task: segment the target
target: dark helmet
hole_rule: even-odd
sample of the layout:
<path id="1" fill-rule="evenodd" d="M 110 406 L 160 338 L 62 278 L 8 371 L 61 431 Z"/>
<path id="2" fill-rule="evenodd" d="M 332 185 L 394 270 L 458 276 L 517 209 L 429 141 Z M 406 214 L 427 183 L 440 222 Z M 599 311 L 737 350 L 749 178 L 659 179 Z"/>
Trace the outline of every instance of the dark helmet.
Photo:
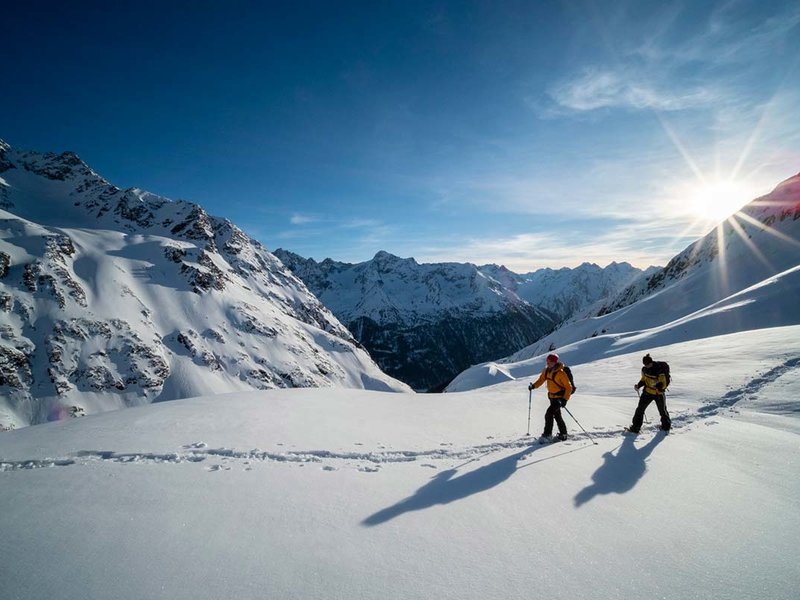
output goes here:
<path id="1" fill-rule="evenodd" d="M 650 365 L 653 361 L 653 360 L 648 352 L 642 359 L 642 363 L 646 366 Z"/>

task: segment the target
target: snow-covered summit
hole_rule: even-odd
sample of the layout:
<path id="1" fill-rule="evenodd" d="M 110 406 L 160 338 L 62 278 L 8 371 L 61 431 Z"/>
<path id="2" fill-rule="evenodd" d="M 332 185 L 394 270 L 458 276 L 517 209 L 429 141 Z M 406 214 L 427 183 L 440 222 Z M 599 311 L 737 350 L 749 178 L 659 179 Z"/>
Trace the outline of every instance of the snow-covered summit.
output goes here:
<path id="1" fill-rule="evenodd" d="M 344 322 L 365 316 L 378 323 L 395 322 L 400 318 L 413 318 L 419 320 L 432 320 L 442 313 L 459 312 L 473 314 L 502 312 L 511 304 L 523 306 L 524 302 L 515 293 L 474 265 L 467 263 L 419 263 L 413 258 L 402 258 L 381 250 L 371 260 L 356 264 L 344 263 L 327 259 L 319 263 L 279 248 L 274 253 L 316 292 L 322 302 Z M 534 311 L 544 318 L 550 317 L 545 313 Z"/>
<path id="2" fill-rule="evenodd" d="M 577 267 L 556 269 L 544 268 L 532 272 L 521 274 L 514 273 L 503 266 L 491 265 L 481 266 L 480 270 L 498 281 L 531 304 L 555 314 L 561 320 L 568 319 L 613 296 L 631 284 L 655 271 L 655 266 L 643 271 L 625 262 L 613 262 L 605 267 L 592 263 L 585 262 Z"/>
<path id="3" fill-rule="evenodd" d="M 384 370 L 419 389 L 436 388 L 467 366 L 523 347 L 550 330 L 556 322 L 551 314 L 532 305 L 495 279 L 469 263 L 418 263 L 412 258 L 401 258 L 384 251 L 378 252 L 373 259 L 357 264 L 342 263 L 328 259 L 318 262 L 278 248 L 275 253 L 355 335 Z"/>
<path id="4" fill-rule="evenodd" d="M 62 410 L 85 413 L 134 404 L 215 392 L 305 386 L 342 386 L 405 391 L 408 387 L 384 375 L 348 331 L 278 259 L 228 220 L 210 216 L 198 205 L 185 201 L 172 201 L 136 188 L 123 190 L 107 182 L 71 151 L 60 154 L 17 151 L 4 142 L 0 147 L 0 384 L 4 392 L 0 407 L 0 426 L 37 423 Z"/>

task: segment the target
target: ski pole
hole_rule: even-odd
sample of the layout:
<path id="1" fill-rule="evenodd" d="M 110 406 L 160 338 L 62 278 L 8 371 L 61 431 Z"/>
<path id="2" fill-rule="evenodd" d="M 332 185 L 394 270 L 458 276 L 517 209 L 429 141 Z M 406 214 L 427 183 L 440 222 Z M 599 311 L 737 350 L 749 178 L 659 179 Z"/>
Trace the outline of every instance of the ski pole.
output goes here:
<path id="1" fill-rule="evenodd" d="M 589 438 L 592 442 L 593 444 L 597 445 L 597 443 L 587 431 L 583 427 L 572 414 L 566 406 L 563 406 L 564 409 L 572 418 L 579 426 Z"/>
<path id="2" fill-rule="evenodd" d="M 529 403 L 528 420 L 528 424 L 527 429 L 526 436 L 530 436 L 530 425 L 531 409 L 531 405 L 532 391 L 533 390 L 529 389 Z"/>

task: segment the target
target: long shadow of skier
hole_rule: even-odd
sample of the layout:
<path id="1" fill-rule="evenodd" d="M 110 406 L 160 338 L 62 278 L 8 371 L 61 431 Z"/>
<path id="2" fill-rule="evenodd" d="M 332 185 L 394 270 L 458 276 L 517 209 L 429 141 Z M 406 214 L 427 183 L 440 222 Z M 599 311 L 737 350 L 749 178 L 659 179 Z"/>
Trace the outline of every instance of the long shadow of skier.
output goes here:
<path id="1" fill-rule="evenodd" d="M 646 472 L 646 460 L 655 448 L 667 435 L 662 432 L 658 432 L 653 439 L 639 449 L 634 444 L 634 436 L 626 436 L 617 453 L 608 452 L 603 455 L 604 462 L 592 476 L 593 483 L 582 490 L 574 497 L 574 506 L 579 507 L 598 495 L 615 493 L 622 494 L 631 490 Z"/>
<path id="2" fill-rule="evenodd" d="M 386 522 L 407 512 L 425 509 L 438 504 L 446 504 L 487 490 L 498 485 L 509 478 L 518 469 L 517 462 L 539 447 L 530 446 L 517 453 L 456 477 L 457 469 L 443 471 L 434 476 L 431 481 L 419 489 L 411 496 L 366 518 L 361 524 L 365 526 L 375 526 Z"/>

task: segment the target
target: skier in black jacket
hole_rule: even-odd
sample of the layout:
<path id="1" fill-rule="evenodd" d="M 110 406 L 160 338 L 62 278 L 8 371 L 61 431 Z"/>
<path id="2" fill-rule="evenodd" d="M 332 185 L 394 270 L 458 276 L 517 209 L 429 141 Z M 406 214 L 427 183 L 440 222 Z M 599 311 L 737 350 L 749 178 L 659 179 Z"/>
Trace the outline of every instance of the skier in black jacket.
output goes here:
<path id="1" fill-rule="evenodd" d="M 633 387 L 637 391 L 644 386 L 644 391 L 640 394 L 640 399 L 632 420 L 632 424 L 626 430 L 635 434 L 640 431 L 646 409 L 653 400 L 656 404 L 661 418 L 661 430 L 669 431 L 671 427 L 671 420 L 666 407 L 666 400 L 664 392 L 669 382 L 666 369 L 662 365 L 667 363 L 656 363 L 648 353 L 642 358 L 643 366 L 640 381 Z"/>

